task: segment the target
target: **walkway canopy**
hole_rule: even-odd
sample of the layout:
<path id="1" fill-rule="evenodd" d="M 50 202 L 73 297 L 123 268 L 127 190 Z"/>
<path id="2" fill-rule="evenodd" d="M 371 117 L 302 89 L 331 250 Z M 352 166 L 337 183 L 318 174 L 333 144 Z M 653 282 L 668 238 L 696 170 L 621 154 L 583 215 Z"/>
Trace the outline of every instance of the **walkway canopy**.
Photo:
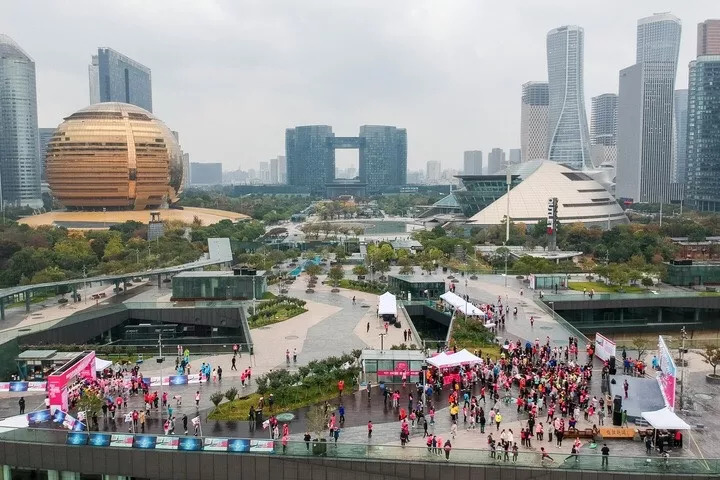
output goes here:
<path id="1" fill-rule="evenodd" d="M 653 428 L 667 430 L 690 430 L 691 426 L 684 421 L 668 408 L 666 407 L 656 411 L 646 412 L 642 412 L 641 415 Z"/>
<path id="2" fill-rule="evenodd" d="M 463 298 L 451 292 L 446 292 L 439 297 L 455 308 L 460 312 L 469 316 L 476 316 L 485 317 L 485 313 L 470 303 L 465 301 Z"/>
<path id="3" fill-rule="evenodd" d="M 443 353 L 427 359 L 427 363 L 439 368 L 445 368 L 468 364 L 474 364 L 481 363 L 482 359 L 474 355 L 465 349 L 464 349 L 456 353 L 451 354 Z"/>
<path id="4" fill-rule="evenodd" d="M 388 315 L 397 316 L 397 304 L 396 297 L 392 294 L 389 291 L 379 296 L 378 303 L 378 314 L 382 316 L 383 315 Z"/>

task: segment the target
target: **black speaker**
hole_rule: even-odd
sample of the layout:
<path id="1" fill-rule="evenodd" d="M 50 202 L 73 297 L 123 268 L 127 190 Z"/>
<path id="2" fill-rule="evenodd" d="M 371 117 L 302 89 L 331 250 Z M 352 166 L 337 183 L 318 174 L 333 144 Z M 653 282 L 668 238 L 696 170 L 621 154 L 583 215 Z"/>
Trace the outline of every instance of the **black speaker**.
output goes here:
<path id="1" fill-rule="evenodd" d="M 616 409 L 613 413 L 613 425 L 616 426 L 621 426 L 622 422 L 622 412 Z"/>
<path id="2" fill-rule="evenodd" d="M 609 369 L 611 370 L 615 370 L 616 368 L 616 357 L 614 356 L 610 356 L 608 363 Z"/>
<path id="3" fill-rule="evenodd" d="M 613 367 L 609 369 L 609 374 L 612 375 L 616 375 L 617 371 L 616 368 Z"/>
<path id="4" fill-rule="evenodd" d="M 622 410 L 622 398 L 619 394 L 614 396 L 613 405 L 613 411 L 616 412 L 621 412 Z"/>

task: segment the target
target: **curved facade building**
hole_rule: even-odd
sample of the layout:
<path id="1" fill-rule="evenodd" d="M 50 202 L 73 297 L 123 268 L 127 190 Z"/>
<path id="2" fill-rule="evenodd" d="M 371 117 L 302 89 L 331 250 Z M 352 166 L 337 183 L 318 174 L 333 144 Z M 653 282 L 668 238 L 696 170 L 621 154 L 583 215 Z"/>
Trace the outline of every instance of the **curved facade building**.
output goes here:
<path id="1" fill-rule="evenodd" d="M 91 105 L 65 118 L 56 130 L 47 147 L 46 168 L 48 182 L 55 198 L 68 208 L 83 209 L 94 209 L 139 210 L 158 207 L 176 201 L 181 191 L 185 174 L 179 145 L 168 127 L 148 111 L 130 104 L 111 102 Z"/>
<path id="2" fill-rule="evenodd" d="M 572 25 L 560 27 L 550 31 L 547 36 L 548 87 L 549 97 L 548 126 L 548 159 L 579 170 L 592 167 L 590 152 L 589 130 L 584 100 L 583 73 L 584 51 L 584 32 L 581 27 Z"/>
<path id="3" fill-rule="evenodd" d="M 42 207 L 41 192 L 41 175 L 39 154 L 35 62 L 10 37 L 0 34 L 0 201 L 4 204 L 18 206 Z"/>

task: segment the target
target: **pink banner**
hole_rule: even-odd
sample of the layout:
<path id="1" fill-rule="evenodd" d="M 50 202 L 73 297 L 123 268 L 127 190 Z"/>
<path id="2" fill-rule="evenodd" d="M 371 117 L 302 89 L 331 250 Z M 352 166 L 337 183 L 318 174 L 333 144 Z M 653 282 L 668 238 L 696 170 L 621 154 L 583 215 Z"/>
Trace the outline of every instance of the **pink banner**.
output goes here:
<path id="1" fill-rule="evenodd" d="M 421 371 L 417 370 L 412 370 L 408 372 L 407 370 L 378 370 L 377 373 L 378 376 L 401 376 L 405 373 L 408 373 L 408 376 L 415 376 L 419 375 Z"/>
<path id="2" fill-rule="evenodd" d="M 96 357 L 94 351 L 90 351 L 73 365 L 70 366 L 65 370 L 57 374 L 52 374 L 48 376 L 47 384 L 50 403 L 51 408 L 57 408 L 63 411 L 68 411 L 68 390 L 67 392 L 68 383 L 77 377 L 85 379 L 94 379 L 96 376 Z"/>

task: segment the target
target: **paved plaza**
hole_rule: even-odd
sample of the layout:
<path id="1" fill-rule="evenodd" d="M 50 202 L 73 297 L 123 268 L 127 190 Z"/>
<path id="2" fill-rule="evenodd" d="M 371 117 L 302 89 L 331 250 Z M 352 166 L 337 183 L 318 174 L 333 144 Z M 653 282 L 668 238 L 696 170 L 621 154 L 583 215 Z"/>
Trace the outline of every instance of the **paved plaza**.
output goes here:
<path id="1" fill-rule="evenodd" d="M 334 294 L 329 286 L 322 284 L 323 275 L 311 295 L 305 292 L 306 279 L 302 276 L 289 287 L 289 295 L 306 300 L 308 312 L 283 322 L 251 330 L 255 355 L 242 354 L 236 365 L 241 370 L 251 365 L 254 377 L 278 368 L 286 368 L 284 352 L 298 350 L 298 363 L 289 366 L 291 370 L 312 361 L 362 348 L 378 348 L 384 328 L 376 313 L 377 295 L 342 289 Z M 531 290 L 526 289 L 514 278 L 508 278 L 506 287 L 504 277 L 485 275 L 474 281 L 460 276 L 455 293 L 468 295 L 475 301 L 495 303 L 500 296 L 503 304 L 518 308 L 518 316 L 507 316 L 506 329 L 497 334 L 502 337 L 545 341 L 548 336 L 553 345 L 567 345 L 568 337 L 578 335 L 553 316 L 552 311 L 537 304 Z M 223 381 L 208 384 L 162 387 L 170 392 L 170 397 L 181 396 L 184 402 L 173 410 L 177 420 L 176 433 L 182 434 L 181 417 L 201 414 L 203 435 L 253 437 L 269 436 L 267 431 L 253 429 L 247 421 L 217 422 L 205 419 L 212 408 L 209 398 L 214 391 L 224 391 L 233 386 L 237 387 L 241 395 L 252 393 L 255 386 L 240 387 L 239 372 L 231 370 L 231 346 L 227 345 L 228 353 L 209 356 L 191 355 L 193 370 L 204 362 L 223 367 Z M 374 391 L 369 403 L 364 391 L 345 396 L 346 423 L 340 434 L 339 443 L 392 447 L 400 445 L 400 428 L 396 411 L 384 405 L 379 391 Z M 681 456 L 720 457 L 720 444 L 716 428 L 696 431 Z M 717 408 L 710 398 L 718 393 L 716 387 L 703 385 L 701 373 L 687 375 L 688 389 L 698 390 L 694 411 L 717 416 Z M 496 431 L 494 427 L 481 435 L 479 427 L 470 431 L 461 422 L 453 446 L 458 449 L 487 449 L 487 433 Z M 450 425 L 446 391 L 435 398 L 437 411 L 434 424 L 429 431 L 449 439 Z M 516 413 L 515 405 L 501 406 L 504 419 L 501 429 L 512 429 L 517 440 L 520 431 L 526 424 L 526 415 Z M 565 442 L 560 447 L 546 440 L 542 443 L 533 442 L 532 448 L 521 447 L 521 452 L 535 452 L 542 446 L 562 459 L 570 453 L 571 443 Z M 610 444 L 614 452 L 638 456 L 644 455 L 644 445 L 638 442 L 612 440 Z M 140 287 L 134 301 L 169 298 L 169 288 Z M 0 399 L 0 417 L 18 414 L 17 394 L 1 394 Z M 301 440 L 306 428 L 304 411 L 295 412 L 297 417 L 291 424 L 291 440 Z M 391 328 L 384 340 L 384 348 L 403 343 L 402 329 Z M 410 447 L 425 447 L 421 426 L 411 430 Z M 27 394 L 27 410 L 42 408 L 44 394 Z M 127 431 L 127 424 L 101 420 L 101 429 L 112 431 Z M 146 359 L 141 371 L 147 376 L 159 375 L 160 371 L 151 359 Z M 161 432 L 159 414 L 155 412 L 149 416 L 148 429 L 153 432 Z M 600 366 L 597 362 L 591 392 L 600 396 Z M 131 397 L 128 408 L 142 408 L 142 399 Z M 374 423 L 373 439 L 368 440 L 366 424 L 369 419 Z M 697 358 L 692 365 L 692 371 L 707 370 Z M 401 406 L 405 404 L 411 385 L 401 392 Z M 198 410 L 193 404 L 196 390 L 202 393 Z M 587 448 L 587 442 L 581 453 L 596 455 L 598 450 Z M 584 356 L 584 339 L 580 338 L 580 355 Z M 579 420 L 579 428 L 591 427 L 589 423 Z M 694 417 L 689 423 L 700 423 L 700 419 Z M 529 317 L 534 316 L 534 326 L 530 325 Z M 415 338 L 410 343 L 420 343 Z"/>

